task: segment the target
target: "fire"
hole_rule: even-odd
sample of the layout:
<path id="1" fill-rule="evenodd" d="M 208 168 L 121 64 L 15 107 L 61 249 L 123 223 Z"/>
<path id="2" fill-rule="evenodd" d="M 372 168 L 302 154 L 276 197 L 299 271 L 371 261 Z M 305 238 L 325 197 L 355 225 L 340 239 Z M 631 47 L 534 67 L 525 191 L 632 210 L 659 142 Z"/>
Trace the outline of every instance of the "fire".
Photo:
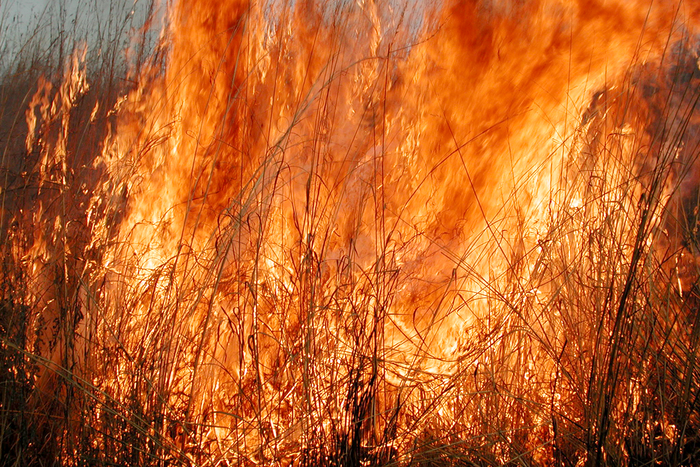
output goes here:
<path id="1" fill-rule="evenodd" d="M 151 455 L 181 464 L 367 465 L 429 463 L 431 452 L 442 462 L 575 464 L 634 463 L 656 455 L 655 430 L 680 453 L 696 442 L 697 412 L 691 401 L 697 394 L 696 348 L 698 324 L 690 314 L 696 305 L 696 253 L 683 223 L 697 190 L 697 64 L 692 61 L 699 10 L 690 3 L 633 1 L 447 1 L 436 6 L 373 2 L 274 2 L 193 0 L 172 5 L 161 45 L 168 58 L 141 69 L 135 88 L 113 100 L 111 107 L 91 106 L 89 120 L 110 122 L 92 166 L 99 175 L 81 218 L 90 239 L 73 240 L 56 206 L 42 218 L 28 253 L 35 290 L 51 290 L 52 260 L 83 248 L 81 277 L 73 281 L 67 262 L 61 273 L 80 299 L 74 327 L 52 337 L 65 341 L 65 350 L 36 349 L 50 376 L 63 373 L 71 339 L 81 337 L 71 379 L 93 409 L 86 436 L 104 461 L 148 463 Z M 69 190 L 70 115 L 88 86 L 79 54 L 56 95 L 46 80 L 34 95 L 27 113 L 27 153 L 41 151 L 40 191 L 53 182 Z M 650 359 L 675 368 L 682 390 L 660 379 Z M 49 295 L 33 298 L 40 315 L 60 306 Z M 36 135 L 60 118 L 55 144 Z M 659 405 L 665 396 L 677 405 L 673 417 Z M 58 248 L 42 234 L 62 233 Z"/>

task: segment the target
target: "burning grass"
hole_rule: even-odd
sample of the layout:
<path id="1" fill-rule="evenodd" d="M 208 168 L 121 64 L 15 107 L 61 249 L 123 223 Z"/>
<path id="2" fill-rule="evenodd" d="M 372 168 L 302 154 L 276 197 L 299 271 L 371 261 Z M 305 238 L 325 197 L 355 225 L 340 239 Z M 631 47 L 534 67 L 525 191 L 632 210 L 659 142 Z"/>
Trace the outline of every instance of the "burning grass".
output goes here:
<path id="1" fill-rule="evenodd" d="M 7 72 L 3 87 L 2 282 L 0 308 L 0 456 L 7 465 L 684 465 L 699 463 L 698 306 L 698 102 L 697 9 L 677 2 L 534 2 L 458 1 L 418 8 L 397 3 L 230 2 L 198 1 L 172 4 L 159 45 L 146 47 L 157 9 L 152 8 L 131 42 L 113 41 L 110 51 L 97 54 L 91 44 L 74 48 L 61 71 L 28 59 Z"/>

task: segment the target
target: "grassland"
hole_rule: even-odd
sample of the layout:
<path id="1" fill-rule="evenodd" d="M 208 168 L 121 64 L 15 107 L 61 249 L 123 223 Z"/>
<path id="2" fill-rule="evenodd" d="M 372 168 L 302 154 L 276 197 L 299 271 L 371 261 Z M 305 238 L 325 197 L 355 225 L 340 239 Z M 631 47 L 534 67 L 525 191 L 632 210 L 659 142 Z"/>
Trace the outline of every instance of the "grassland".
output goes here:
<path id="1" fill-rule="evenodd" d="M 331 2 L 181 2 L 164 12 L 157 4 L 114 1 L 72 10 L 59 3 L 20 40 L 11 59 L 4 59 L 0 87 L 1 204 L 0 209 L 0 464 L 10 466 L 135 465 L 476 466 L 499 465 L 697 465 L 700 461 L 698 232 L 700 123 L 697 106 L 700 90 L 695 7 L 675 2 L 446 2 L 438 6 Z"/>

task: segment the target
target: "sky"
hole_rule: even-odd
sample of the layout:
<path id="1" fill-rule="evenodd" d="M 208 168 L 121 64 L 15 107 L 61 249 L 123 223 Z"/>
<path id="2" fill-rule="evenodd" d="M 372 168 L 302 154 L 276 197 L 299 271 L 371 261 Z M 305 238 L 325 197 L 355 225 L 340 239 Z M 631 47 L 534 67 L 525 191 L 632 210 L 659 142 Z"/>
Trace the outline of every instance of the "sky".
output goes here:
<path id="1" fill-rule="evenodd" d="M 2 15 L 0 22 L 5 22 L 4 26 L 8 27 L 13 33 L 16 31 L 22 33 L 26 32 L 29 25 L 39 20 L 43 14 L 49 14 L 61 4 L 65 4 L 67 9 L 74 10 L 80 2 L 80 0 L 0 0 L 0 12 Z"/>
<path id="2" fill-rule="evenodd" d="M 14 18 L 21 23 L 26 23 L 33 12 L 41 12 L 46 7 L 50 0 L 10 0 L 5 2 L 0 2 L 0 4 L 4 3 L 3 10 L 8 11 L 9 13 L 9 17 Z"/>
<path id="3" fill-rule="evenodd" d="M 146 7 L 153 0 L 0 0 L 0 62 L 6 64 L 12 62 L 12 58 L 18 54 L 30 40 L 49 42 L 62 34 L 71 38 L 94 44 L 97 38 L 110 42 L 116 37 L 126 37 L 131 27 L 140 27 L 145 16 Z"/>

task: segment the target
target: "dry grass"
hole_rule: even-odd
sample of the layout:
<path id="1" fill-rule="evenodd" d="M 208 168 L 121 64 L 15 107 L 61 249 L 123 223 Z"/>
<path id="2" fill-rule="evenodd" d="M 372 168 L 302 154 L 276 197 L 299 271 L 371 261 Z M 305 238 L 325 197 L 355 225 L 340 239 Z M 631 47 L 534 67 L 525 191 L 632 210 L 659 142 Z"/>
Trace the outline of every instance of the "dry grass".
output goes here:
<path id="1" fill-rule="evenodd" d="M 591 45 L 565 42 L 581 32 L 608 31 L 598 23 L 613 13 L 601 10 L 554 28 L 526 6 L 501 11 L 488 1 L 417 13 L 426 23 L 420 27 L 410 11 L 376 6 L 276 4 L 277 10 L 236 3 L 214 18 L 188 10 L 187 20 L 175 13 L 161 43 L 153 45 L 152 23 L 133 31 L 126 4 L 115 2 L 86 48 L 63 26 L 27 46 L 5 72 L 0 90 L 2 159 L 0 350 L 0 465 L 466 465 L 691 465 L 700 463 L 698 273 L 698 167 L 700 75 L 691 24 L 654 25 L 654 14 L 619 12 L 632 25 L 616 49 L 632 50 L 614 73 Z"/>

